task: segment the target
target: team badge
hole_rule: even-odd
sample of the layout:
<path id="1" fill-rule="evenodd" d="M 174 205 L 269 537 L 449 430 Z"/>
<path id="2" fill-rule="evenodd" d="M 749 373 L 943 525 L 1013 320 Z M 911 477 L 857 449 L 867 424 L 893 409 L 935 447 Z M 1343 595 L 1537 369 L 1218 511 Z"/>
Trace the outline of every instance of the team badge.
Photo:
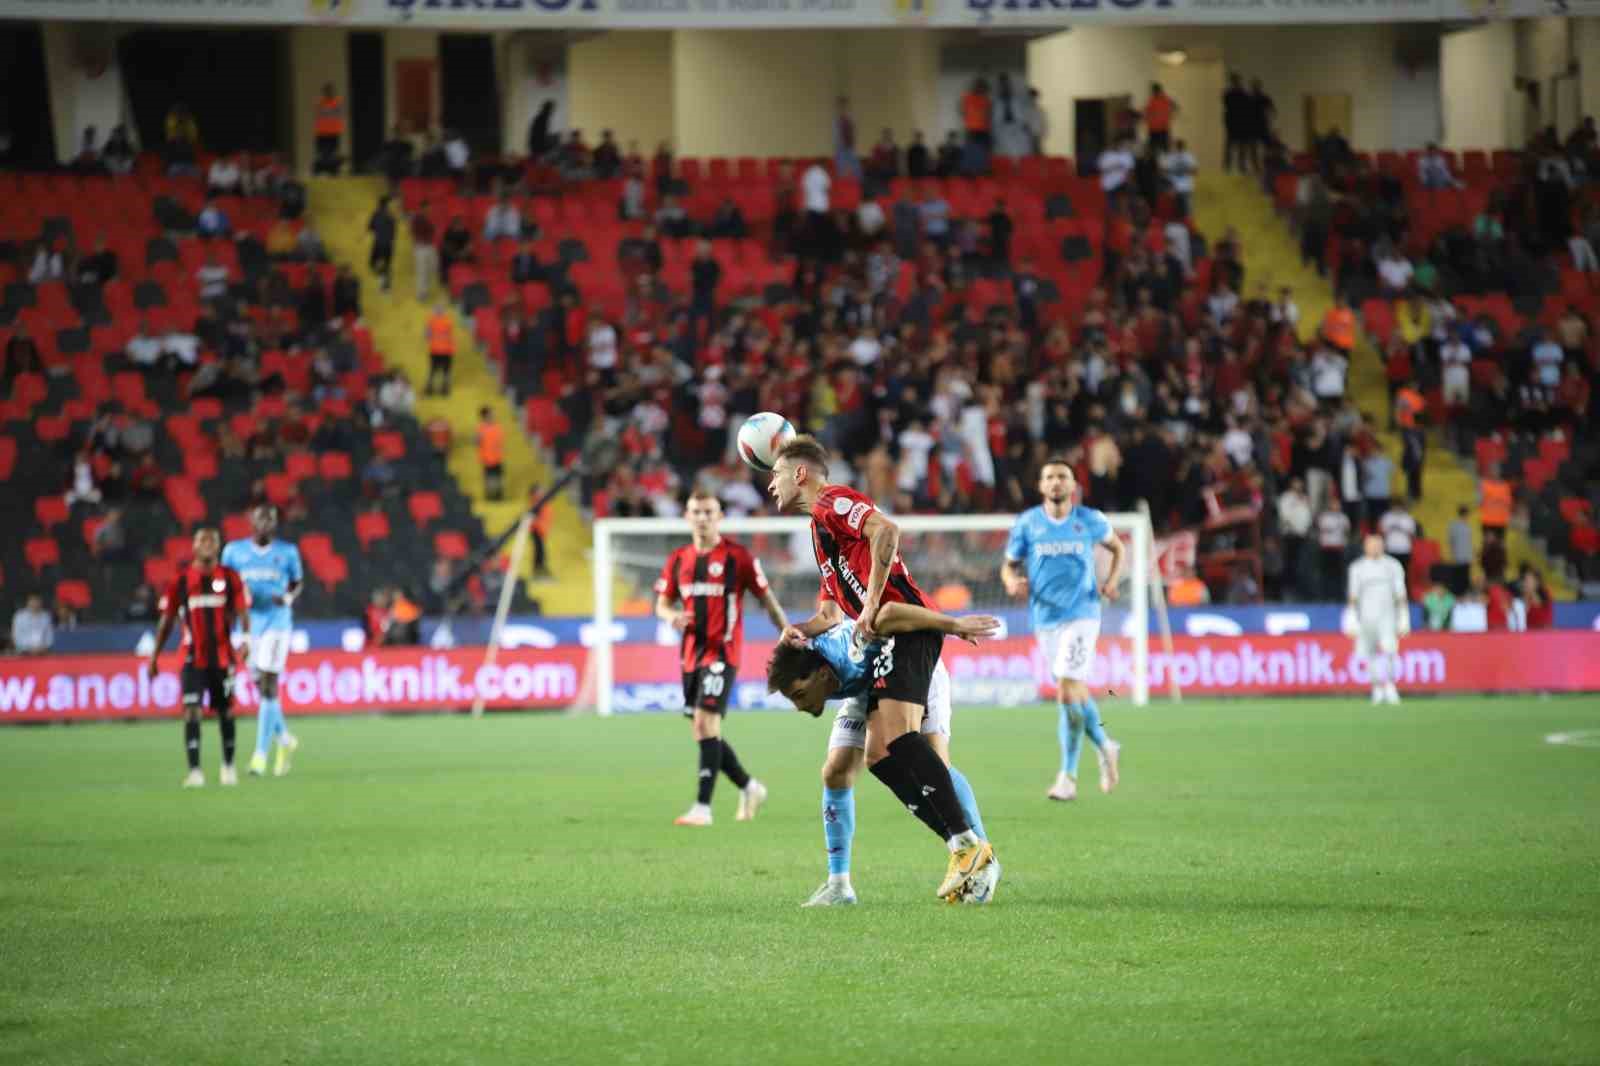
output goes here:
<path id="1" fill-rule="evenodd" d="M 836 514 L 842 516 L 849 514 L 852 508 L 851 501 L 843 497 L 836 499 L 833 507 Z"/>
<path id="2" fill-rule="evenodd" d="M 719 562 L 712 562 L 708 568 L 709 575 L 714 578 L 719 577 L 723 574 L 724 568 L 723 564 Z"/>
<path id="3" fill-rule="evenodd" d="M 220 593 L 225 592 L 227 587 L 225 579 L 217 578 L 213 580 L 212 585 L 213 591 Z"/>

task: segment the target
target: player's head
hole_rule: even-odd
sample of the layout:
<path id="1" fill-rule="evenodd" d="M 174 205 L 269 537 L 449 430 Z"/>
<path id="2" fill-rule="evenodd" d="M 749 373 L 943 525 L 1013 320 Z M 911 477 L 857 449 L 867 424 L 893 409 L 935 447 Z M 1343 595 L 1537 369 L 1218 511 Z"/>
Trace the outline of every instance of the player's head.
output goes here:
<path id="1" fill-rule="evenodd" d="M 698 486 L 690 494 L 685 507 L 685 516 L 696 539 L 706 539 L 715 538 L 718 534 L 723 512 L 719 498 L 711 490 Z"/>
<path id="2" fill-rule="evenodd" d="M 798 435 L 780 447 L 769 484 L 769 491 L 778 504 L 780 511 L 787 513 L 805 513 L 816 496 L 827 483 L 828 467 L 828 452 L 822 444 L 810 435 Z"/>
<path id="3" fill-rule="evenodd" d="M 201 527 L 196 530 L 193 537 L 192 546 L 195 562 L 205 566 L 214 565 L 220 552 L 220 535 L 217 529 L 210 527 Z"/>
<path id="4" fill-rule="evenodd" d="M 278 515 L 276 506 L 269 503 L 263 503 L 254 508 L 251 513 L 251 524 L 256 540 L 262 543 L 268 542 L 276 530 L 278 523 Z"/>
<path id="5" fill-rule="evenodd" d="M 1377 534 L 1368 534 L 1363 540 L 1363 554 L 1370 559 L 1376 559 L 1384 554 L 1384 545 L 1383 538 Z"/>
<path id="6" fill-rule="evenodd" d="M 1042 497 L 1050 503 L 1061 503 L 1070 502 L 1076 490 L 1075 475 L 1071 466 L 1063 457 L 1049 457 L 1041 468 L 1038 488 Z"/>
<path id="7" fill-rule="evenodd" d="M 838 677 L 819 653 L 812 648 L 780 643 L 769 661 L 767 669 L 768 691 L 779 693 L 794 703 L 797 708 L 815 716 L 820 715 L 825 703 L 839 688 Z"/>

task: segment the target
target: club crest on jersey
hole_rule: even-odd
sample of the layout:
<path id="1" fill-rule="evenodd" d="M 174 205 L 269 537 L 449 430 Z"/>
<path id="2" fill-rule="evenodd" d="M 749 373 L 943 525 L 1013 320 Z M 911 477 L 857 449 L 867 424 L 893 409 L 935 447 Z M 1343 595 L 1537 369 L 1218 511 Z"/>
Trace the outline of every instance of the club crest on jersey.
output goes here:
<path id="1" fill-rule="evenodd" d="M 851 500 L 841 497 L 835 500 L 833 507 L 835 513 L 840 516 L 844 516 L 849 514 L 852 508 Z"/>
<path id="2" fill-rule="evenodd" d="M 721 562 L 711 562 L 708 567 L 708 572 L 711 577 L 720 577 L 723 573 L 724 567 Z"/>
<path id="3" fill-rule="evenodd" d="M 219 577 L 213 580 L 212 587 L 214 591 L 220 593 L 225 591 L 227 586 L 225 580 Z"/>
<path id="4" fill-rule="evenodd" d="M 709 664 L 707 668 L 711 673 L 720 675 L 724 672 L 725 664 L 719 661 Z"/>

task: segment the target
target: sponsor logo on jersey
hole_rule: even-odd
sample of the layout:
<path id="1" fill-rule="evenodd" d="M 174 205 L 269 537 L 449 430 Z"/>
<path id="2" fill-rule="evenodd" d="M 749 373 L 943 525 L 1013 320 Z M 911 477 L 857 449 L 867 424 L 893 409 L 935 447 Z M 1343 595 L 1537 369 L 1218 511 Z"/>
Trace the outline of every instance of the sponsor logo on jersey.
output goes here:
<path id="1" fill-rule="evenodd" d="M 1084 542 L 1056 540 L 1041 542 L 1034 546 L 1034 555 L 1043 558 L 1066 555 L 1081 556 L 1085 554 L 1088 546 Z"/>
<path id="2" fill-rule="evenodd" d="M 845 523 L 852 529 L 859 531 L 867 515 L 873 508 L 871 504 L 863 502 L 856 504 L 850 511 Z"/>
<path id="3" fill-rule="evenodd" d="M 698 596 L 722 596 L 726 590 L 723 582 L 691 582 L 681 587 L 681 596 L 686 599 Z"/>

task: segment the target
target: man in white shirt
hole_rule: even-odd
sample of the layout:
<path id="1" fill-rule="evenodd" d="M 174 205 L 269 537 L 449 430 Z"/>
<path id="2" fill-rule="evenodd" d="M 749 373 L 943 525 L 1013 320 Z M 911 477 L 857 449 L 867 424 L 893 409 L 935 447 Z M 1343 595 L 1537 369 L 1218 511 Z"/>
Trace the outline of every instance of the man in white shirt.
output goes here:
<path id="1" fill-rule="evenodd" d="M 1275 325 L 1285 325 L 1292 329 L 1297 327 L 1300 316 L 1300 310 L 1292 295 L 1292 288 L 1285 286 L 1281 288 L 1278 300 L 1270 306 L 1269 319 Z"/>
<path id="2" fill-rule="evenodd" d="M 1197 162 L 1194 156 L 1188 149 L 1185 141 L 1180 139 L 1175 142 L 1173 149 L 1163 154 L 1160 160 L 1161 169 L 1177 198 L 1180 216 L 1187 217 L 1189 213 L 1189 206 L 1194 191 Z"/>
<path id="3" fill-rule="evenodd" d="M 446 139 L 443 146 L 447 165 L 452 173 L 458 177 L 464 175 L 470 158 L 470 149 L 465 140 L 460 133 L 452 131 L 446 135 Z"/>
<path id="4" fill-rule="evenodd" d="M 1351 529 L 1351 520 L 1331 498 L 1322 512 L 1317 515 L 1315 526 L 1318 545 L 1321 558 L 1321 571 L 1324 598 L 1337 599 L 1339 582 L 1345 567 L 1345 554 Z"/>
<path id="5" fill-rule="evenodd" d="M 1378 531 L 1382 537 L 1385 552 L 1399 563 L 1403 573 L 1409 574 L 1409 565 L 1415 540 L 1419 534 L 1419 525 L 1407 509 L 1403 501 L 1397 499 L 1379 519 Z"/>
<path id="6" fill-rule="evenodd" d="M 219 156 L 212 164 L 208 171 L 207 180 L 208 192 L 212 195 L 234 195 L 239 193 L 243 176 L 240 165 L 234 160 Z"/>
<path id="7" fill-rule="evenodd" d="M 1102 190 L 1110 197 L 1114 197 L 1124 189 L 1135 167 L 1135 159 L 1129 143 L 1124 140 L 1107 147 L 1098 157 L 1098 168 Z"/>
<path id="8" fill-rule="evenodd" d="M 614 327 L 597 313 L 591 317 L 587 335 L 588 363 L 592 369 L 606 373 L 614 371 L 617 365 L 617 333 Z"/>
<path id="9" fill-rule="evenodd" d="M 498 200 L 486 214 L 483 233 L 484 240 L 491 241 L 502 238 L 517 239 L 522 236 L 522 219 L 519 211 L 506 194 L 502 193 Z"/>
<path id="10" fill-rule="evenodd" d="M 812 214 L 826 214 L 830 209 L 831 178 L 825 168 L 819 163 L 813 163 L 802 175 L 803 202 L 805 210 Z"/>
<path id="11" fill-rule="evenodd" d="M 160 340 L 163 350 L 171 355 L 180 367 L 193 368 L 198 365 L 200 346 L 200 340 L 196 335 L 178 330 L 173 330 L 163 335 Z"/>
<path id="12" fill-rule="evenodd" d="M 1470 394 L 1472 351 L 1458 336 L 1453 335 L 1439 348 L 1439 357 L 1442 365 L 1441 380 L 1443 402 L 1448 407 L 1467 407 L 1470 401 Z"/>
<path id="13" fill-rule="evenodd" d="M 1313 514 L 1311 501 L 1300 478 L 1292 478 L 1287 489 L 1277 499 L 1278 528 L 1283 546 L 1284 569 L 1289 585 L 1297 595 L 1302 595 L 1301 578 L 1304 548 L 1312 526 Z"/>
<path id="14" fill-rule="evenodd" d="M 1548 389 L 1559 387 L 1564 359 L 1564 352 L 1558 343 L 1549 335 L 1548 331 L 1541 327 L 1531 353 L 1536 381 L 1541 386 Z"/>
<path id="15" fill-rule="evenodd" d="M 125 353 L 130 363 L 141 369 L 153 369 L 160 365 L 165 351 L 160 340 L 150 333 L 147 321 L 141 320 L 138 330 L 126 345 Z"/>
<path id="16" fill-rule="evenodd" d="M 868 325 L 850 344 L 848 350 L 852 361 L 858 366 L 864 368 L 873 366 L 878 360 L 882 352 L 882 345 L 874 328 Z"/>
<path id="17" fill-rule="evenodd" d="M 1435 144 L 1429 143 L 1424 153 L 1418 158 L 1417 165 L 1418 180 L 1424 189 L 1439 189 L 1458 188 L 1462 185 L 1451 173 L 1448 160 Z"/>
<path id="18" fill-rule="evenodd" d="M 1387 296 L 1398 296 L 1404 294 L 1410 286 L 1414 272 L 1414 268 L 1410 261 L 1394 249 L 1390 249 L 1378 262 L 1377 271 Z"/>
<path id="19" fill-rule="evenodd" d="M 1372 704 L 1398 704 L 1400 700 L 1394 677 L 1399 640 L 1408 634 L 1410 629 L 1409 608 L 1404 572 L 1397 561 L 1384 554 L 1383 538 L 1373 533 L 1365 538 L 1363 556 L 1350 565 L 1348 575 L 1348 603 L 1347 634 L 1354 639 L 1356 655 L 1367 660 L 1372 689 Z"/>
<path id="20" fill-rule="evenodd" d="M 229 281 L 229 269 L 212 254 L 196 272 L 197 285 L 201 299 L 208 302 L 219 299 L 227 294 Z"/>
<path id="21" fill-rule="evenodd" d="M 1342 355 L 1330 348 L 1322 345 L 1313 356 L 1311 361 L 1312 381 L 1312 390 L 1318 400 L 1326 404 L 1337 405 L 1345 395 L 1348 362 Z"/>

